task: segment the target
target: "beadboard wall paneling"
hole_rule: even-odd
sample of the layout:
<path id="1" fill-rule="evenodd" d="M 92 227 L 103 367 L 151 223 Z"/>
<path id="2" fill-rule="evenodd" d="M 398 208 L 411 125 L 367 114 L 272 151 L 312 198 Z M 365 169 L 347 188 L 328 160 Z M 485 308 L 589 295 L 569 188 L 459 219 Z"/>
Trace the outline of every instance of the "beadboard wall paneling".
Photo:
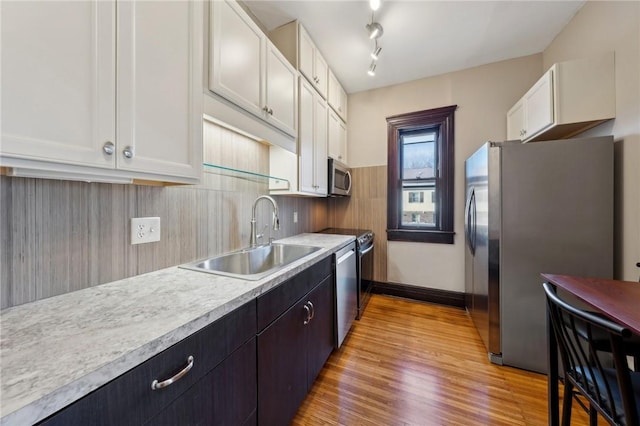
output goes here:
<path id="1" fill-rule="evenodd" d="M 352 194 L 350 198 L 331 198 L 329 204 L 330 208 L 329 221 L 331 227 L 372 229 L 375 234 L 374 267 L 374 281 L 387 282 L 387 240 L 386 236 L 387 206 L 387 166 L 374 166 L 368 167 L 355 168 L 351 170 L 353 183 Z"/>
<path id="2" fill-rule="evenodd" d="M 256 197 L 268 193 L 266 180 L 261 179 L 203 174 L 203 185 L 163 187 L 74 182 L 0 176 L 0 307 L 5 308 L 180 264 L 246 247 L 249 243 L 251 208 Z M 264 242 L 270 237 L 281 238 L 322 229 L 328 226 L 327 199 L 275 196 L 280 212 L 280 231 L 272 231 L 272 208 L 269 202 L 261 201 L 256 210 L 259 234 L 264 231 Z M 205 123 L 205 161 L 264 174 L 268 174 L 268 147 L 222 128 Z M 158 215 L 161 219 L 161 242 L 130 245 L 130 218 Z M 298 212 L 298 223 L 293 223 L 293 212 Z"/>

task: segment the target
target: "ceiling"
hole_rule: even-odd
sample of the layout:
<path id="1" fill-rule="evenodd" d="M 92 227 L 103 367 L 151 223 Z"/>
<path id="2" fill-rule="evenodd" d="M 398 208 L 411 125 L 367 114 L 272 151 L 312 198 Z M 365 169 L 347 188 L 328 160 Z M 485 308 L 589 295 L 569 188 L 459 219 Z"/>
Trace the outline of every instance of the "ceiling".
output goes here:
<path id="1" fill-rule="evenodd" d="M 372 60 L 369 55 L 374 46 L 364 26 L 371 21 L 371 10 L 367 1 L 290 0 L 286 1 L 251 0 L 243 2 L 268 31 L 297 18 L 304 25 L 331 68 L 348 93 L 352 93 L 395 84 L 513 58 L 542 52 L 586 1 L 418 1 L 383 0 L 374 20 L 383 26 L 385 32 L 378 40 L 382 50 L 377 64 L 375 77 L 366 74 Z"/>

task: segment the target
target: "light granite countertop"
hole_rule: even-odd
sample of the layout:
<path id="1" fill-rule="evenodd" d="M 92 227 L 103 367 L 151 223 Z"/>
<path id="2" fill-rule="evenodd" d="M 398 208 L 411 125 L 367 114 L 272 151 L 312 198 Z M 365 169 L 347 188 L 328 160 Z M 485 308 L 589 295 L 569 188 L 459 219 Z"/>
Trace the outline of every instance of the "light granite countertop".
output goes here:
<path id="1" fill-rule="evenodd" d="M 277 242 L 315 246 L 323 248 L 258 281 L 248 281 L 172 267 L 3 310 L 0 314 L 0 405 L 0 425 L 23 425 L 32 424 L 47 417 L 183 339 L 333 253 L 354 239 L 348 236 L 317 234 L 301 234 Z"/>

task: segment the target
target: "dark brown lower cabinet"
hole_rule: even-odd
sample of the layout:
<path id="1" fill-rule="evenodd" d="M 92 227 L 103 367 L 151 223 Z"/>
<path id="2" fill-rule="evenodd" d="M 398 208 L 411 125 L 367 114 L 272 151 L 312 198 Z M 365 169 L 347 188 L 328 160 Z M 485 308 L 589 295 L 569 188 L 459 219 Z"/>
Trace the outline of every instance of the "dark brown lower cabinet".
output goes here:
<path id="1" fill-rule="evenodd" d="M 283 425 L 289 424 L 314 381 L 333 349 L 334 335 L 334 321 L 333 276 L 330 275 L 286 311 L 258 335 L 258 422 L 260 426 Z"/>

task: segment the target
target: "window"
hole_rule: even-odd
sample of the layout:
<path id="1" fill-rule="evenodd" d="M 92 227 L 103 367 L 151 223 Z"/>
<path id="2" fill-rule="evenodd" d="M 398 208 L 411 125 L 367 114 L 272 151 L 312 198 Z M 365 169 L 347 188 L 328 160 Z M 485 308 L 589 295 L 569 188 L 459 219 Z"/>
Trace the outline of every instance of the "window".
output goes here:
<path id="1" fill-rule="evenodd" d="M 424 201 L 424 192 L 420 191 L 422 192 L 409 192 L 408 195 L 408 202 L 411 203 L 423 203 Z"/>
<path id="2" fill-rule="evenodd" d="M 388 130 L 388 240 L 442 243 L 453 244 L 453 226 L 454 126 L 454 112 L 457 106 L 446 107 L 399 115 L 387 118 Z"/>

